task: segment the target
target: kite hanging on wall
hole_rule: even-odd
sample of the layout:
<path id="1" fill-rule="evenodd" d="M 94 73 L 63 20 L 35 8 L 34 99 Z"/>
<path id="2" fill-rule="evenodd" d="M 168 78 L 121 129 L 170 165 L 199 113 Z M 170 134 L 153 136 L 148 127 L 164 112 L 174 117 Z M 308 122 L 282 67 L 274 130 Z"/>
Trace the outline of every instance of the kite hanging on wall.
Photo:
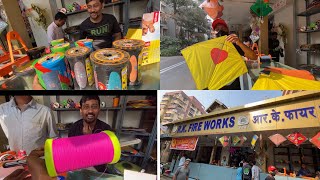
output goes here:
<path id="1" fill-rule="evenodd" d="M 239 137 L 240 139 L 240 144 L 238 145 L 242 146 L 247 139 L 246 136 L 243 135 Z"/>
<path id="2" fill-rule="evenodd" d="M 273 134 L 275 135 L 269 136 L 269 138 L 277 147 L 285 141 L 287 140 L 285 137 L 280 134 Z"/>
<path id="3" fill-rule="evenodd" d="M 214 20 L 218 18 L 222 17 L 224 8 L 224 6 L 222 6 L 218 0 L 205 0 L 199 7 L 203 9 L 208 15 L 210 17 Z"/>
<path id="4" fill-rule="evenodd" d="M 254 135 L 251 142 L 252 148 L 253 150 L 254 148 L 256 143 L 259 138 L 259 136 L 258 135 Z"/>
<path id="5" fill-rule="evenodd" d="M 298 132 L 290 134 L 287 136 L 287 138 L 288 140 L 297 146 L 301 145 L 301 144 L 307 140 L 307 138 L 305 136 Z"/>
<path id="6" fill-rule="evenodd" d="M 233 136 L 232 139 L 232 144 L 235 146 L 239 143 L 241 139 L 240 140 L 239 136 Z"/>
<path id="7" fill-rule="evenodd" d="M 186 48 L 181 51 L 193 77 L 195 83 L 198 90 L 202 90 L 207 88 L 210 90 L 217 90 L 223 87 L 248 71 L 244 61 L 234 46 L 231 42 L 226 41 L 226 35 L 218 38 L 195 44 Z"/>
<path id="8" fill-rule="evenodd" d="M 319 150 L 320 148 L 320 131 L 318 134 L 309 140 L 312 144 L 314 144 Z"/>
<path id="9" fill-rule="evenodd" d="M 221 143 L 223 147 L 225 147 L 229 145 L 229 137 L 228 136 L 224 136 L 220 138 L 219 139 L 219 140 Z"/>

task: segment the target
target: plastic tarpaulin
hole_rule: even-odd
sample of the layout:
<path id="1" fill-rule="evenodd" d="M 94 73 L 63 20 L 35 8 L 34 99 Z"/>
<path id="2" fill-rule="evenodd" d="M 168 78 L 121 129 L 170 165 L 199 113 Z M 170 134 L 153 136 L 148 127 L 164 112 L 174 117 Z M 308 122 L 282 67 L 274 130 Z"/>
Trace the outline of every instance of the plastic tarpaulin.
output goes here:
<path id="1" fill-rule="evenodd" d="M 232 43 L 226 41 L 226 36 L 217 38 L 196 44 L 186 48 L 181 51 L 184 57 L 192 75 L 196 85 L 197 89 L 201 90 L 207 88 L 211 90 L 217 90 L 223 87 L 231 82 L 248 71 L 244 61 Z"/>
<path id="2" fill-rule="evenodd" d="M 262 74 L 260 76 L 254 85 L 252 89 L 253 90 L 319 90 L 320 88 L 320 82 L 318 81 L 304 79 L 285 75 L 272 72 L 271 71 L 270 75 Z"/>

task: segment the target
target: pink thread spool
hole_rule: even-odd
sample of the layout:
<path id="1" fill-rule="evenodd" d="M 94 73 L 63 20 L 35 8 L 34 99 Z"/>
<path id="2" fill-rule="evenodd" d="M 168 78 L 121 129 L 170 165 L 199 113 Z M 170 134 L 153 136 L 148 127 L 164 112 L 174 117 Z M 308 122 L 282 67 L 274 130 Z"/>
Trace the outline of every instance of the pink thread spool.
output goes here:
<path id="1" fill-rule="evenodd" d="M 110 131 L 103 131 L 102 133 L 80 136 L 67 138 L 55 139 L 48 139 L 45 144 L 45 161 L 47 169 L 49 176 L 54 177 L 58 176 L 58 174 L 64 173 L 70 171 L 81 169 L 103 164 L 113 164 L 118 162 L 120 158 L 121 154 L 121 149 L 120 144 L 118 139 L 114 133 Z"/>

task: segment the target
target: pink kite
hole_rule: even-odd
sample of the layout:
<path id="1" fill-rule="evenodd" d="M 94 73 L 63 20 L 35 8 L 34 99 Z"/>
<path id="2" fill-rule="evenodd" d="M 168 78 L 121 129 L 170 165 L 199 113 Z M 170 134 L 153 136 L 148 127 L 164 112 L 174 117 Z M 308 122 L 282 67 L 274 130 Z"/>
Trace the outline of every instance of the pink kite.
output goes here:
<path id="1" fill-rule="evenodd" d="M 269 138 L 277 147 L 282 143 L 287 140 L 285 137 L 280 134 L 275 134 L 269 137 Z"/>

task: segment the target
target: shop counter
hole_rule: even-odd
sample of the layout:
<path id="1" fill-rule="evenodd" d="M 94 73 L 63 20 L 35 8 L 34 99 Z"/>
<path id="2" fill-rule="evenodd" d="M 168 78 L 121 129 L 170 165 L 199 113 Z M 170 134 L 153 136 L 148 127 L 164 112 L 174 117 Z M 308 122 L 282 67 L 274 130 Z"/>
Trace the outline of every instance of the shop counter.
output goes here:
<path id="1" fill-rule="evenodd" d="M 247 63 L 248 73 L 245 74 L 240 77 L 241 90 L 251 90 L 254 84 L 258 79 L 260 75 L 261 71 L 262 71 L 267 67 L 274 67 L 286 69 L 293 70 L 295 70 L 295 68 L 291 67 L 281 63 L 273 61 L 270 62 L 272 63 L 265 63 L 265 62 L 259 65 L 255 65 L 258 67 L 254 68 L 253 67 L 254 65 Z"/>
<path id="2" fill-rule="evenodd" d="M 67 175 L 67 180 L 93 180 L 97 179 L 102 180 L 123 180 L 123 177 L 121 176 L 116 175 L 104 174 L 85 169 L 85 170 L 70 172 Z"/>
<path id="3" fill-rule="evenodd" d="M 159 90 L 160 88 L 160 63 L 155 63 L 148 65 L 142 66 L 142 85 L 134 87 L 129 86 L 129 90 Z M 32 88 L 33 78 L 28 78 L 30 79 L 23 78 L 20 76 L 11 76 L 13 77 L 4 80 L 0 80 L 0 90 L 32 90 Z M 94 87 L 92 90 L 96 90 Z"/>

